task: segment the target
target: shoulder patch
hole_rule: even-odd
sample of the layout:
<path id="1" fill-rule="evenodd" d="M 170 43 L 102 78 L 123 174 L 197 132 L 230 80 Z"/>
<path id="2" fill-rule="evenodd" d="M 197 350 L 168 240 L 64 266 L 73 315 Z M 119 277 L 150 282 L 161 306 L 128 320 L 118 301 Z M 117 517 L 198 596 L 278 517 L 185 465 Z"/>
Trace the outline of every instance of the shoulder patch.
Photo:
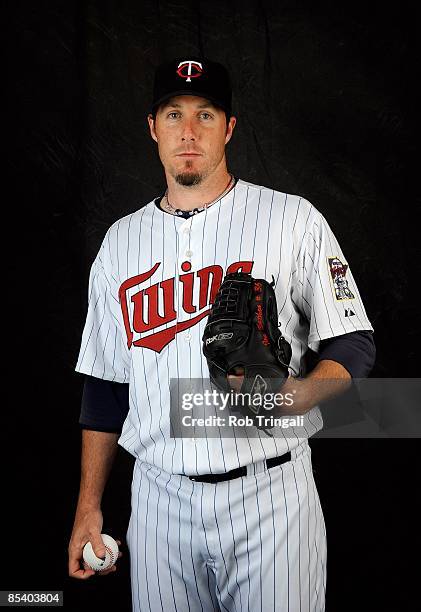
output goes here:
<path id="1" fill-rule="evenodd" d="M 349 267 L 348 264 L 344 264 L 338 257 L 334 256 L 327 257 L 329 271 L 336 300 L 341 301 L 354 299 L 354 295 L 349 288 L 346 276 Z"/>

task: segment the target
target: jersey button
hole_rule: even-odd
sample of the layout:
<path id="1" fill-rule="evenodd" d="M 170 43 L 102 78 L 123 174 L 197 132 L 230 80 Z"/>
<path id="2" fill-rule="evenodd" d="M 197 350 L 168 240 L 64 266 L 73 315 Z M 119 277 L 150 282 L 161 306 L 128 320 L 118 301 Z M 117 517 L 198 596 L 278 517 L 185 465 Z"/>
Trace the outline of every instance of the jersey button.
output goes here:
<path id="1" fill-rule="evenodd" d="M 186 250 L 185 254 L 188 258 L 192 257 L 193 253 L 191 250 Z"/>

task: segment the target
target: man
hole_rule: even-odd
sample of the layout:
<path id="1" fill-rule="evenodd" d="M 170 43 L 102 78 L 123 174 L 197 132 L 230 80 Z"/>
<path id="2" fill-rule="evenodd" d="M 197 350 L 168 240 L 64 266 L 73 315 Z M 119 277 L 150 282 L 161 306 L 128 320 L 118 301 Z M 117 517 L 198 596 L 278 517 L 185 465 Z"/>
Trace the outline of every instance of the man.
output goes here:
<path id="1" fill-rule="evenodd" d="M 81 490 L 69 548 L 69 575 L 88 579 L 94 572 L 79 568 L 83 544 L 90 539 L 97 554 L 103 556 L 101 497 L 118 443 L 136 458 L 132 484 L 132 511 L 127 533 L 134 610 L 283 610 L 323 610 L 325 605 L 326 565 L 326 540 L 324 520 L 313 476 L 308 438 L 323 427 L 317 403 L 334 394 L 353 377 L 367 376 L 374 361 L 373 331 L 344 255 L 323 216 L 306 199 L 252 184 L 232 176 L 226 167 L 225 148 L 232 136 L 237 121 L 231 113 L 231 88 L 226 68 L 205 59 L 180 58 L 160 66 L 156 72 L 152 110 L 148 118 L 151 136 L 157 144 L 167 183 L 165 194 L 110 226 L 92 267 L 89 285 L 89 308 L 76 370 L 87 375 L 81 418 L 83 433 Z M 225 273 L 237 270 L 252 273 L 255 278 L 274 279 L 281 331 L 292 347 L 291 374 L 282 391 L 296 391 L 292 413 L 303 416 L 303 427 L 269 437 L 264 433 L 254 438 L 233 429 L 231 437 L 172 438 L 170 423 L 170 383 L 178 379 L 207 379 L 209 375 L 201 341 L 209 309 Z M 309 347 L 320 357 L 316 367 L 307 374 L 305 354 Z M 347 296 L 335 286 L 338 266 L 347 285 Z M 241 383 L 241 370 L 229 377 L 234 389 Z"/>

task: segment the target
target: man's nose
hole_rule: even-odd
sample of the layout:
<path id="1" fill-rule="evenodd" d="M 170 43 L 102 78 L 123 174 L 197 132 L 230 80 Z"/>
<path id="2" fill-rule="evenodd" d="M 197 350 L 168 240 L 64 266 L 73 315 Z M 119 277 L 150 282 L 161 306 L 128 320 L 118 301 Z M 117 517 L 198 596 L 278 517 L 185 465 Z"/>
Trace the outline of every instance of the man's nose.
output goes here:
<path id="1" fill-rule="evenodd" d="M 194 141 L 196 137 L 195 131 L 191 120 L 186 120 L 183 122 L 182 133 L 182 140 L 184 141 L 191 140 L 189 141 Z"/>

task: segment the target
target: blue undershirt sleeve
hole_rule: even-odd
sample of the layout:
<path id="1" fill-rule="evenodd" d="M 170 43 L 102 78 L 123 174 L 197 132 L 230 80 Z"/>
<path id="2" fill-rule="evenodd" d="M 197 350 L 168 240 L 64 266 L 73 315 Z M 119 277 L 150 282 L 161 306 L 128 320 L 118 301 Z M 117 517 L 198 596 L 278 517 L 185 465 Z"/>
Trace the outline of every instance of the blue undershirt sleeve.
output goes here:
<path id="1" fill-rule="evenodd" d="M 92 430 L 117 433 L 121 433 L 122 427 L 129 410 L 129 383 L 121 383 L 107 380 L 86 375 L 83 391 L 79 423 L 83 428 Z"/>
<path id="2" fill-rule="evenodd" d="M 320 343 L 318 355 L 318 361 L 325 359 L 336 361 L 342 365 L 350 374 L 352 378 L 364 378 L 368 376 L 374 366 L 376 354 L 376 350 L 372 331 L 357 331 L 334 337 L 323 340 Z"/>

